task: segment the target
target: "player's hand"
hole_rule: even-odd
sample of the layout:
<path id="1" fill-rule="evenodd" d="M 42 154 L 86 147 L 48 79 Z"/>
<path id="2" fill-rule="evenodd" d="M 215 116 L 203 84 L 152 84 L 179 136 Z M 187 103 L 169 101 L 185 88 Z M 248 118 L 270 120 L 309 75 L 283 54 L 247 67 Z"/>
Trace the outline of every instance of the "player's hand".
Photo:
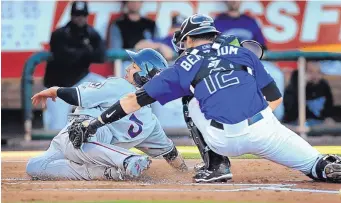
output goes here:
<path id="1" fill-rule="evenodd" d="M 45 108 L 46 106 L 46 101 L 49 97 L 50 98 L 54 101 L 56 101 L 57 95 L 57 91 L 59 87 L 51 87 L 51 88 L 44 90 L 36 94 L 30 99 L 32 99 L 32 103 L 35 107 L 36 106 L 40 103 L 42 103 L 42 107 Z"/>

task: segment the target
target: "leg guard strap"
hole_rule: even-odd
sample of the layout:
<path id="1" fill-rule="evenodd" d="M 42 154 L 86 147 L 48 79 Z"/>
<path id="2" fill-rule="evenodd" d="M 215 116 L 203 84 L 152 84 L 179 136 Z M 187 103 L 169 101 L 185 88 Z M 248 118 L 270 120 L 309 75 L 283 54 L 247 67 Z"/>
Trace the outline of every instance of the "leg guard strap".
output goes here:
<path id="1" fill-rule="evenodd" d="M 179 171 L 183 172 L 188 170 L 188 168 L 184 161 L 184 160 L 180 153 L 178 153 L 178 151 L 176 147 L 174 146 L 172 150 L 168 153 L 163 155 L 164 158 L 171 166 Z"/>

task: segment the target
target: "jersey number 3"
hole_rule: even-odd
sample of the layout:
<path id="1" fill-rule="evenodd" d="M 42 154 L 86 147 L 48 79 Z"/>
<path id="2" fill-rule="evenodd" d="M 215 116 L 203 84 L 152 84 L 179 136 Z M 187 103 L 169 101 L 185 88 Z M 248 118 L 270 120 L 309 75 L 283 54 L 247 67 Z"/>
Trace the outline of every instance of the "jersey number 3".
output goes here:
<path id="1" fill-rule="evenodd" d="M 137 126 L 138 127 L 137 131 L 134 131 L 135 126 L 133 125 L 135 124 L 131 124 L 128 130 L 128 132 L 129 136 L 133 138 L 139 135 L 142 131 L 143 122 L 138 119 L 133 113 L 129 118 L 129 120 L 133 121 Z"/>

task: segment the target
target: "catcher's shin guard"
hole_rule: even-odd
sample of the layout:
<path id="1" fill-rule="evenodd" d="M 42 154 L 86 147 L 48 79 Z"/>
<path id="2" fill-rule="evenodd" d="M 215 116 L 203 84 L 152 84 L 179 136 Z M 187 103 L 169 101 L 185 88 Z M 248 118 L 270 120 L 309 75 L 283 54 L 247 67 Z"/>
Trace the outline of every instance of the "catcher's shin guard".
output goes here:
<path id="1" fill-rule="evenodd" d="M 190 131 L 191 136 L 198 148 L 201 156 L 204 162 L 205 166 L 205 168 L 208 168 L 210 165 L 210 160 L 209 151 L 211 151 L 211 150 L 207 145 L 203 139 L 201 132 L 198 129 L 194 124 L 192 121 L 189 123 L 188 124 L 188 128 Z"/>
<path id="2" fill-rule="evenodd" d="M 184 161 L 183 157 L 182 156 L 178 151 L 176 147 L 174 146 L 172 150 L 168 153 L 162 156 L 164 157 L 164 158 L 167 162 L 171 166 L 179 171 L 183 172 L 188 171 L 188 168 Z"/>
<path id="3" fill-rule="evenodd" d="M 183 97 L 182 100 L 183 106 L 183 110 L 184 118 L 191 136 L 199 150 L 201 156 L 204 162 L 204 164 L 203 166 L 199 166 L 196 170 L 208 168 L 209 166 L 209 156 L 207 152 L 210 150 L 203 138 L 202 135 L 189 116 L 188 104 L 189 102 L 193 97 L 188 97 Z"/>
<path id="4" fill-rule="evenodd" d="M 317 159 L 314 165 L 310 174 L 308 174 L 309 177 L 315 180 L 330 182 L 334 182 L 341 183 L 341 157 L 340 157 L 336 155 L 324 155 Z"/>
<path id="5" fill-rule="evenodd" d="M 230 167 L 230 162 L 228 158 L 218 154 L 212 151 L 207 145 L 201 133 L 192 120 L 189 116 L 188 106 L 187 106 L 192 97 L 183 97 L 182 101 L 183 105 L 183 110 L 185 121 L 189 130 L 190 134 L 196 145 L 205 164 L 201 164 L 193 168 L 197 171 L 203 170 L 207 169 L 214 170 L 219 167 L 221 163 L 225 163 L 227 165 L 226 166 Z"/>

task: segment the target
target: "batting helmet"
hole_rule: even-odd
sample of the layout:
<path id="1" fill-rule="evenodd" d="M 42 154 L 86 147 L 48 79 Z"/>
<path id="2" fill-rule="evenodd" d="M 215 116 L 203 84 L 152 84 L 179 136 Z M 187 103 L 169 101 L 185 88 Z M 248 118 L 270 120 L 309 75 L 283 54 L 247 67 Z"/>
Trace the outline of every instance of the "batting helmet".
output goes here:
<path id="1" fill-rule="evenodd" d="M 168 66 L 166 59 L 158 52 L 150 48 L 140 50 L 138 53 L 132 51 L 126 50 L 126 51 L 135 64 L 142 70 L 138 72 L 137 72 L 133 75 L 135 83 L 136 83 L 138 87 L 141 87 L 163 69 L 167 68 Z"/>
<path id="2" fill-rule="evenodd" d="M 206 33 L 221 33 L 215 28 L 214 21 L 211 17 L 201 14 L 196 14 L 187 18 L 182 24 L 180 30 L 175 32 L 173 36 L 172 42 L 174 49 L 178 52 L 185 49 L 184 46 L 183 42 L 186 37 L 187 36 L 191 36 L 198 35 Z"/>

